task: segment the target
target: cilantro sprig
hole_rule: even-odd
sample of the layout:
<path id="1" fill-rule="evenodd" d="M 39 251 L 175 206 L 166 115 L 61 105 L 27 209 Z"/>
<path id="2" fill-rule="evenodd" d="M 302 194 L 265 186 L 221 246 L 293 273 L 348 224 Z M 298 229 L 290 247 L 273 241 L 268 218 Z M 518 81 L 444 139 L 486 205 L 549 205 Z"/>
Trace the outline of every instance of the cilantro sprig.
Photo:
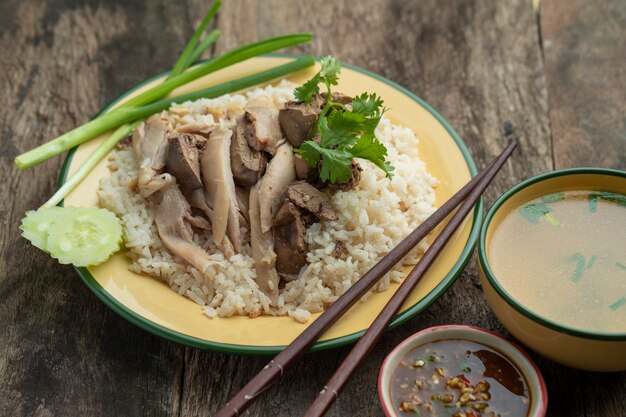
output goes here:
<path id="1" fill-rule="evenodd" d="M 352 99 L 351 107 L 332 101 L 332 86 L 337 86 L 341 65 L 336 58 L 328 56 L 321 59 L 321 69 L 316 75 L 294 91 L 296 99 L 301 102 L 310 103 L 316 94 L 320 94 L 320 85 L 326 86 L 326 94 L 324 106 L 315 124 L 309 133 L 309 138 L 314 138 L 319 132 L 319 143 L 309 139 L 294 151 L 300 154 L 311 168 L 320 164 L 320 177 L 323 182 L 347 182 L 351 174 L 352 158 L 368 159 L 385 172 L 390 179 L 394 168 L 386 159 L 388 153 L 386 148 L 375 136 L 374 132 L 384 112 L 383 100 L 374 93 L 364 93 Z"/>
<path id="2" fill-rule="evenodd" d="M 328 91 L 330 91 L 332 85 L 338 85 L 338 76 L 340 71 L 341 65 L 337 59 L 331 56 L 327 56 L 320 59 L 321 69 L 316 75 L 301 86 L 295 89 L 294 93 L 296 100 L 307 103 L 307 104 L 311 102 L 315 94 L 319 93 L 319 84 L 322 83 L 326 85 Z"/>

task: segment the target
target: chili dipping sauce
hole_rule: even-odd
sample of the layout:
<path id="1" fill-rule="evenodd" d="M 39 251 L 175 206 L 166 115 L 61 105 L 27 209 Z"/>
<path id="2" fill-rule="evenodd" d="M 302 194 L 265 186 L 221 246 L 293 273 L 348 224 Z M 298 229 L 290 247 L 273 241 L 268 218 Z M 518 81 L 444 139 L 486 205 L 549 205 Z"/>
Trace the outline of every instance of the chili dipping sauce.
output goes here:
<path id="1" fill-rule="evenodd" d="M 480 417 L 527 417 L 529 409 L 530 396 L 527 382 L 512 361 L 500 352 L 479 343 L 463 340 L 443 340 L 419 346 L 407 353 L 393 372 L 390 382 L 390 395 L 397 415 L 401 417 L 412 416 Z"/>

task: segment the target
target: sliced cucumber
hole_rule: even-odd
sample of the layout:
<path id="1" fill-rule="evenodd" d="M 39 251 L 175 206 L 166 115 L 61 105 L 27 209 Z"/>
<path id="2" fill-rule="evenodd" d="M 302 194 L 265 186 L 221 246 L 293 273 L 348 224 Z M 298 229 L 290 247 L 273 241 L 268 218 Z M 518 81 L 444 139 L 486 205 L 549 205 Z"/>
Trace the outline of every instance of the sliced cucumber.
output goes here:
<path id="1" fill-rule="evenodd" d="M 77 266 L 97 265 L 105 261 L 115 252 L 120 249 L 120 244 L 122 240 L 122 226 L 118 218 L 111 211 L 94 207 L 50 207 L 28 212 L 22 223 L 23 236 L 29 240 L 35 246 L 47 252 L 62 264 L 73 264 Z"/>
<path id="2" fill-rule="evenodd" d="M 72 264 L 79 266 L 97 265 L 105 261 L 115 252 L 120 249 L 120 244 L 122 240 L 122 227 L 118 218 L 108 210 L 91 207 L 86 208 L 74 208 L 72 215 L 64 218 L 62 222 L 55 222 L 48 228 L 48 236 L 47 249 L 51 256 L 57 259 L 61 264 Z"/>
<path id="3" fill-rule="evenodd" d="M 52 207 L 48 208 L 43 208 L 35 211 L 33 210 L 27 212 L 26 217 L 22 219 L 22 223 L 19 228 L 23 231 L 22 236 L 30 241 L 33 245 L 42 250 L 47 251 L 46 249 L 48 238 L 48 230 L 51 224 L 58 218 L 62 217 L 66 211 L 60 207 Z"/>

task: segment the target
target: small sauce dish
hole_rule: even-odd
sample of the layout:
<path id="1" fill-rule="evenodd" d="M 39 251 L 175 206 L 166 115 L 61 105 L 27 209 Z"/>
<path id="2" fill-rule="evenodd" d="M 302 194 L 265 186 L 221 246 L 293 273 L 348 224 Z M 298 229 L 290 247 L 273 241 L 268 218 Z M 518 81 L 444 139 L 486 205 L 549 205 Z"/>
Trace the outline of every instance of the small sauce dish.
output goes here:
<path id="1" fill-rule="evenodd" d="M 378 391 L 383 410 L 387 417 L 436 416 L 470 417 L 508 415 L 519 417 L 544 417 L 547 409 L 547 390 L 540 372 L 534 363 L 521 349 L 498 334 L 476 327 L 457 325 L 448 325 L 429 328 L 412 335 L 397 346 L 384 360 L 378 377 Z"/>

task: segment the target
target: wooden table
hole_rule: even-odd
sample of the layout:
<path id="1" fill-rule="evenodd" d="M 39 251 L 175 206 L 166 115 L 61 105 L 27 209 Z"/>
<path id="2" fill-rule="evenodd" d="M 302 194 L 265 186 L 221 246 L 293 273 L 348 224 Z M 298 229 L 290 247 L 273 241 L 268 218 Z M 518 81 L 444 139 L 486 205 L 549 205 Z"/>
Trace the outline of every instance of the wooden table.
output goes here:
<path id="1" fill-rule="evenodd" d="M 96 299 L 70 267 L 61 266 L 20 238 L 17 227 L 26 210 L 37 208 L 54 192 L 62 157 L 21 173 L 11 163 L 16 155 L 86 121 L 106 103 L 141 80 L 169 68 L 209 5 L 203 1 L 79 1 L 1 0 L 0 5 L 0 147 L 1 233 L 0 292 L 0 416 L 210 416 L 267 362 L 267 358 L 230 356 L 193 349 L 160 339 L 128 323 Z M 541 171 L 576 166 L 626 167 L 626 7 L 623 0 L 597 1 L 545 1 L 540 7 L 529 0 L 477 1 L 410 1 L 394 0 L 326 1 L 310 0 L 294 1 L 226 0 L 215 22 L 223 34 L 214 52 L 272 35 L 308 30 L 316 34 L 313 42 L 294 51 L 335 55 L 341 60 L 374 71 L 409 88 L 434 106 L 462 136 L 480 166 L 494 156 L 504 144 L 504 134 L 514 130 L 522 145 L 486 195 L 487 205 L 511 185 Z M 461 323 L 479 326 L 507 334 L 485 303 L 473 260 L 452 288 L 420 316 L 386 334 L 331 410 L 330 416 L 382 416 L 376 392 L 376 378 L 381 361 L 391 348 L 415 331 L 432 325 Z M 580 373 L 533 354 L 549 386 L 549 416 L 624 416 L 626 412 L 626 374 Z M 248 416 L 300 416 L 350 347 L 308 355 L 249 409 Z"/>

